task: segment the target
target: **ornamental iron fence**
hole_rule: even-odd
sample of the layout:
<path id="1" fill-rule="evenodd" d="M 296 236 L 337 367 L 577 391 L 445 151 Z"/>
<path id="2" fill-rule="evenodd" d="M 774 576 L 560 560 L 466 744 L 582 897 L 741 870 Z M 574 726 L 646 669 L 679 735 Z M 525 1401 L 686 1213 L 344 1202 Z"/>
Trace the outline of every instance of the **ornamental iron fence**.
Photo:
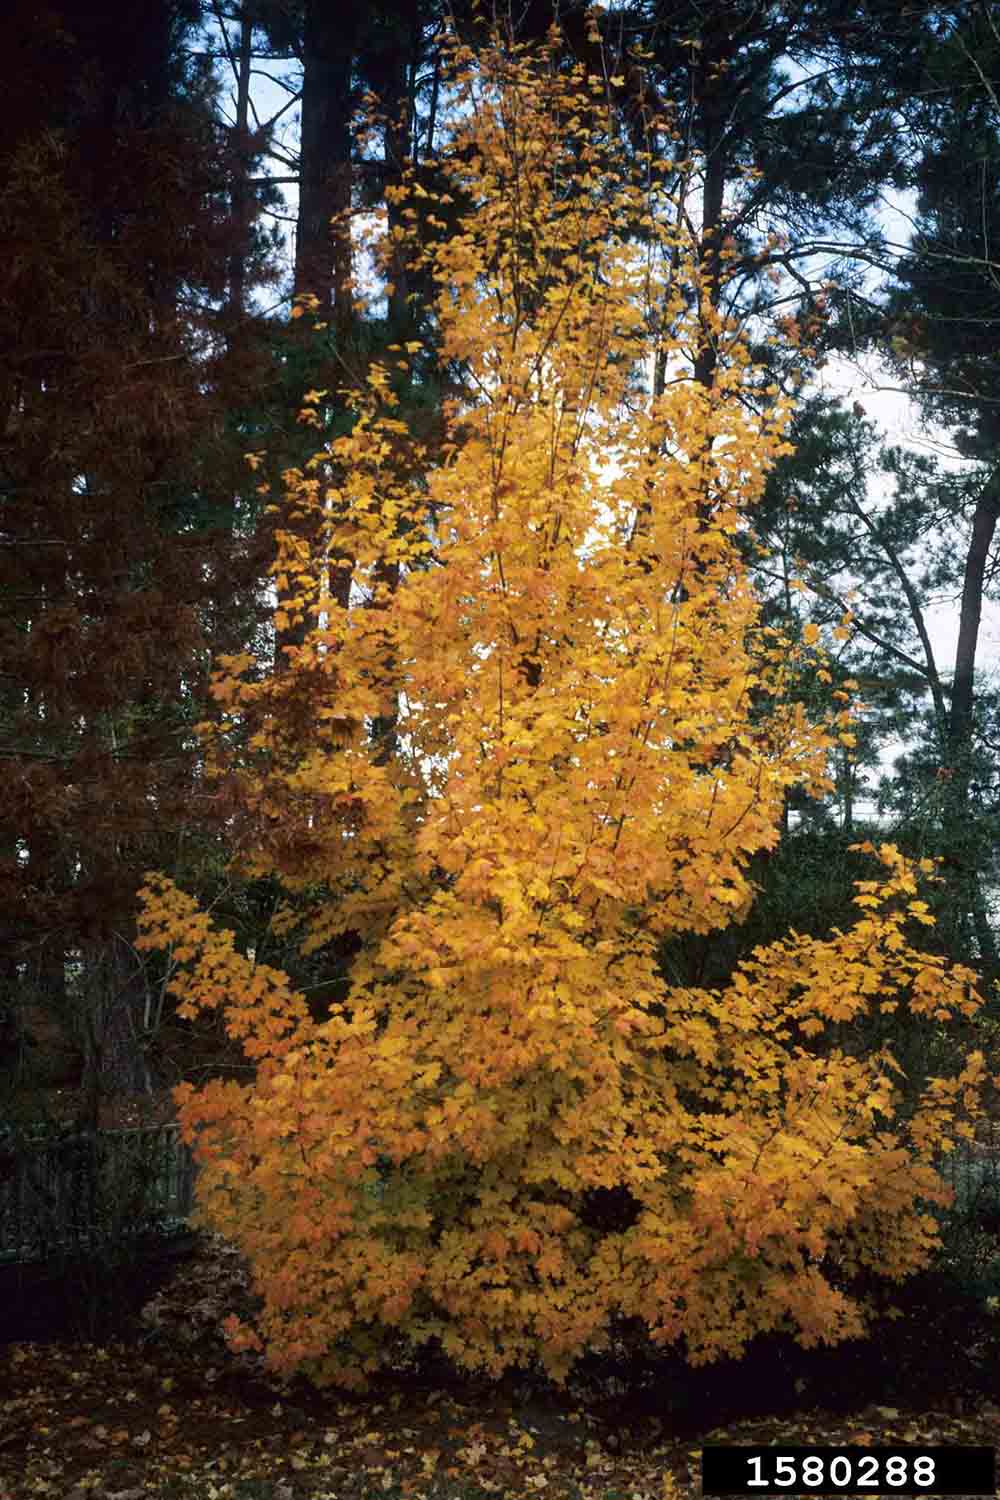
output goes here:
<path id="1" fill-rule="evenodd" d="M 89 1249 L 141 1233 L 168 1232 L 182 1228 L 192 1208 L 196 1167 L 190 1150 L 180 1139 L 178 1124 L 93 1131 L 46 1127 L 36 1130 L 0 1126 L 0 1263 L 42 1260 L 59 1251 Z"/>

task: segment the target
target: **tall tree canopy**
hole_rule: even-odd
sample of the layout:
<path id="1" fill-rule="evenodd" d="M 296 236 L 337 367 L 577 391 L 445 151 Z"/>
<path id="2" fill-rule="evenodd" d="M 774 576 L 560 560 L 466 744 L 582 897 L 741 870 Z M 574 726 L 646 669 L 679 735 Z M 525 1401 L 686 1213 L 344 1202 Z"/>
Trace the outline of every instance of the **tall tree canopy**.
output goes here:
<path id="1" fill-rule="evenodd" d="M 317 1020 L 279 970 L 250 962 L 172 880 L 151 874 L 145 893 L 142 946 L 169 949 L 183 1009 L 219 1008 L 257 1066 L 255 1082 L 179 1089 L 182 1126 L 201 1158 L 200 1217 L 242 1246 L 265 1304 L 259 1328 L 228 1327 L 233 1347 L 264 1344 L 271 1366 L 355 1386 L 390 1354 L 396 1329 L 418 1345 L 437 1338 L 458 1363 L 494 1373 L 536 1361 L 557 1378 L 625 1318 L 698 1362 L 741 1351 L 763 1329 L 790 1329 L 806 1346 L 862 1333 L 866 1310 L 849 1283 L 862 1268 L 899 1278 L 928 1263 L 937 1232 L 921 1203 L 947 1199 L 931 1163 L 956 1131 L 956 1107 L 975 1113 L 984 1059 L 974 1052 L 957 1077 L 932 1080 L 907 1118 L 899 1118 L 893 1053 L 816 1055 L 809 1043 L 839 1018 L 904 1006 L 942 1021 L 976 1011 L 972 972 L 914 950 L 906 934 L 930 921 L 914 868 L 889 845 L 878 851 L 883 878 L 861 883 L 855 926 L 818 941 L 793 934 L 743 963 L 722 991 L 666 985 L 657 973 L 654 946 L 663 933 L 722 930 L 749 905 L 748 860 L 777 842 L 786 787 L 823 788 L 826 751 L 851 735 L 843 704 L 816 725 L 784 694 L 790 665 L 825 662 L 763 627 L 735 538 L 782 449 L 788 409 L 776 386 L 763 414 L 741 400 L 756 375 L 735 324 L 705 292 L 705 256 L 655 163 L 636 185 L 596 81 L 559 67 L 553 46 L 526 60 L 496 47 L 454 59 L 466 112 L 442 165 L 473 204 L 459 234 L 443 231 L 416 257 L 432 267 L 445 357 L 462 357 L 480 394 L 448 456 L 425 471 L 439 513 L 435 537 L 396 524 L 425 505 L 410 476 L 421 452 L 398 419 L 388 371 L 376 362 L 352 399 L 355 425 L 288 480 L 287 510 L 315 514 L 318 549 L 305 556 L 297 529 L 279 532 L 280 611 L 301 617 L 303 636 L 280 674 L 245 653 L 222 660 L 214 684 L 225 718 L 202 728 L 213 772 L 235 777 L 250 817 L 241 868 L 277 876 L 292 898 L 275 921 L 312 950 L 351 926 L 364 937 L 347 998 Z M 657 305 L 670 380 L 641 416 L 621 411 L 622 384 L 649 336 L 647 306 Z M 344 547 L 381 604 L 378 610 L 346 609 L 330 583 L 328 558 Z M 656 273 L 617 228 L 642 217 L 665 253 Z M 364 725 L 398 701 L 398 752 L 387 759 Z M 378 587 L 386 557 L 401 565 L 395 589 Z M 618 456 L 619 476 L 601 482 L 606 454 Z"/>
<path id="2" fill-rule="evenodd" d="M 249 398 L 261 362 L 231 361 L 221 310 L 233 228 L 228 202 L 229 147 L 214 117 L 211 80 L 185 49 L 196 8 L 163 0 L 146 8 L 141 28 L 123 6 L 13 7 L 0 24 L 4 54 L 23 97 L 3 127 L 0 218 L 6 251 L 0 290 L 0 411 L 0 645 L 4 666 L 0 721 L 4 979 L 7 1005 L 33 993 L 63 1013 L 81 1040 L 94 1086 L 132 1091 L 149 1086 L 146 1054 L 157 1007 L 132 944 L 138 873 L 153 856 L 182 868 L 212 821 L 210 803 L 198 800 L 197 753 L 190 726 L 202 711 L 212 650 L 245 643 L 261 613 L 253 591 L 262 567 L 247 548 L 234 498 L 246 486 L 241 443 L 226 427 L 228 410 Z M 262 245 L 249 239 L 249 265 L 258 279 L 268 271 Z M 76 1001 L 66 991 L 67 964 L 78 969 Z"/>

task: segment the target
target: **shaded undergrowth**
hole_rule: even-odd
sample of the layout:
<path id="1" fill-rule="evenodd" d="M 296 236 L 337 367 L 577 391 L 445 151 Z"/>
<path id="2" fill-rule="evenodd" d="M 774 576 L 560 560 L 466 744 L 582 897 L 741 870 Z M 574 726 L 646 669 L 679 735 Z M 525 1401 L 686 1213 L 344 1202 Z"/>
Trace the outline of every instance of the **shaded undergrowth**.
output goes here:
<path id="1" fill-rule="evenodd" d="M 564 1388 L 554 1388 L 535 1372 L 521 1370 L 493 1383 L 456 1370 L 433 1348 L 412 1356 L 401 1343 L 398 1359 L 364 1397 L 317 1391 L 301 1378 L 281 1382 L 268 1375 L 257 1355 L 230 1353 L 218 1326 L 231 1311 L 245 1319 L 259 1306 L 240 1255 L 217 1235 L 193 1234 L 160 1248 L 108 1286 L 108 1324 L 87 1340 L 64 1321 L 74 1302 L 70 1282 L 46 1305 L 40 1279 L 24 1283 L 19 1299 L 3 1298 L 6 1346 L 0 1353 L 0 1500 L 47 1492 L 72 1500 L 99 1495 L 289 1500 L 403 1495 L 447 1499 L 540 1493 L 575 1500 L 698 1494 L 698 1448 L 703 1441 L 937 1441 L 992 1442 L 999 1413 L 989 1404 L 1000 1375 L 1000 1323 L 983 1296 L 1000 1252 L 989 1226 L 973 1230 L 967 1217 L 948 1226 L 945 1245 L 966 1255 L 884 1292 L 902 1314 L 878 1322 L 870 1339 L 807 1352 L 785 1336 L 756 1339 L 743 1359 L 692 1369 L 680 1351 L 657 1353 L 634 1328 L 621 1327 L 610 1351 L 582 1359 Z M 14 1310 L 35 1322 L 12 1338 Z"/>

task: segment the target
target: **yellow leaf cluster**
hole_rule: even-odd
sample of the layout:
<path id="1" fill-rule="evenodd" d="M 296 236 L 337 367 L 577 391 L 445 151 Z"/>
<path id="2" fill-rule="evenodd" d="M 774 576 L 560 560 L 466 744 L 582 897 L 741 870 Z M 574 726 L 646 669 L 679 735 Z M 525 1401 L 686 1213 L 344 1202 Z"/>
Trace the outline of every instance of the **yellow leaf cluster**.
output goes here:
<path id="1" fill-rule="evenodd" d="M 975 1009 L 972 975 L 911 949 L 906 924 L 931 921 L 912 867 L 890 846 L 874 852 L 886 874 L 858 890 L 858 923 L 823 942 L 793 935 L 741 965 L 724 992 L 670 987 L 656 966 L 659 937 L 724 929 L 750 906 L 749 859 L 776 844 L 787 788 L 825 789 L 828 749 L 849 740 L 849 705 L 815 725 L 784 691 L 797 662 L 824 663 L 810 626 L 801 648 L 762 626 L 736 537 L 784 445 L 785 406 L 756 417 L 740 397 L 752 370 L 737 333 L 703 296 L 702 263 L 660 162 L 641 191 L 626 174 L 605 109 L 581 76 L 493 49 L 474 62 L 457 49 L 454 82 L 467 112 L 442 167 L 472 207 L 460 234 L 407 247 L 436 277 L 443 361 L 460 360 L 481 397 L 469 412 L 451 411 L 453 444 L 433 465 L 397 419 L 385 369 L 352 394 L 354 428 L 284 480 L 287 514 L 312 523 L 279 531 L 275 571 L 286 620 L 306 627 L 281 673 L 241 656 L 221 661 L 214 690 L 224 717 L 205 737 L 208 772 L 221 775 L 244 744 L 240 798 L 257 831 L 241 868 L 278 876 L 291 898 L 277 925 L 315 952 L 349 929 L 364 938 L 346 997 L 317 1022 L 281 973 L 252 963 L 167 879 L 148 876 L 140 946 L 167 950 L 182 1014 L 216 1006 L 256 1067 L 255 1082 L 178 1089 L 182 1130 L 199 1150 L 199 1214 L 247 1254 L 265 1307 L 256 1330 L 231 1326 L 233 1347 L 263 1346 L 271 1367 L 350 1387 L 378 1367 L 397 1328 L 416 1344 L 437 1337 L 458 1363 L 492 1373 L 535 1360 L 559 1379 L 623 1317 L 642 1321 L 657 1342 L 685 1341 L 695 1361 L 739 1353 L 759 1331 L 788 1328 L 805 1344 L 858 1336 L 865 1322 L 840 1273 L 864 1265 L 898 1277 L 925 1265 L 936 1238 L 921 1203 L 947 1197 L 932 1167 L 961 1110 L 974 1113 L 984 1067 L 974 1054 L 958 1079 L 935 1080 L 906 1125 L 898 1124 L 895 1058 L 811 1054 L 811 1037 L 880 1005 L 943 1018 Z M 659 347 L 673 376 L 640 413 L 624 409 L 627 376 Z M 330 559 L 347 557 L 377 608 L 344 607 L 330 584 Z M 387 760 L 366 737 L 365 722 L 395 711 L 398 752 Z M 609 1228 L 588 1207 L 603 1189 L 624 1192 L 632 1214 Z M 642 218 L 655 238 L 659 271 L 623 240 L 620 225 Z M 711 386 L 693 380 L 690 355 L 708 337 L 719 351 Z M 429 500 L 437 518 L 433 544 L 423 520 Z M 386 563 L 399 564 L 398 588 L 384 584 Z M 324 464 L 347 479 L 324 490 Z"/>

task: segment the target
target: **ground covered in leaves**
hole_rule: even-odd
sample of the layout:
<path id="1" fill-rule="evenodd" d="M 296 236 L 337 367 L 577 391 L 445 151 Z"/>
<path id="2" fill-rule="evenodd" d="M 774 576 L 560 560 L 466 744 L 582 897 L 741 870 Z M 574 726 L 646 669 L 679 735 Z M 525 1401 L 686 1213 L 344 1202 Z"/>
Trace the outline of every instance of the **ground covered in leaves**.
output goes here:
<path id="1" fill-rule="evenodd" d="M 245 1266 L 233 1248 L 213 1235 L 190 1236 L 173 1261 L 160 1264 L 157 1289 L 143 1286 L 140 1306 L 128 1310 L 118 1337 L 97 1342 L 15 1339 L 0 1347 L 0 1500 L 46 1495 L 61 1500 L 168 1500 L 359 1500 L 363 1497 L 438 1497 L 535 1496 L 603 1500 L 698 1495 L 702 1443 L 996 1444 L 1000 1441 L 997 1318 L 957 1304 L 947 1284 L 933 1278 L 910 1290 L 908 1315 L 892 1323 L 892 1334 L 846 1350 L 807 1355 L 778 1340 L 738 1367 L 694 1371 L 671 1360 L 643 1367 L 627 1357 L 596 1360 L 561 1392 L 523 1375 L 489 1386 L 440 1366 L 405 1364 L 364 1398 L 317 1392 L 302 1380 L 284 1384 L 267 1376 L 257 1355 L 231 1355 L 216 1330 L 229 1311 L 245 1316 L 253 1307 Z M 21 1291 L 26 1316 L 42 1294 L 26 1282 Z"/>

